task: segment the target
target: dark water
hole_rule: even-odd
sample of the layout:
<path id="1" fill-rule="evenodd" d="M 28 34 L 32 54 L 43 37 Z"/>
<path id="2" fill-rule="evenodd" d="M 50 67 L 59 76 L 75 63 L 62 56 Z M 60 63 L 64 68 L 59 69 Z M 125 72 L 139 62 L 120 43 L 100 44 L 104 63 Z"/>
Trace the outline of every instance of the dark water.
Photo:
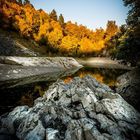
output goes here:
<path id="1" fill-rule="evenodd" d="M 107 85 L 111 88 L 114 88 L 116 84 L 117 77 L 127 72 L 126 70 L 112 69 L 105 69 L 99 68 L 101 69 L 97 68 L 99 69 L 95 68 L 83 68 L 81 69 L 73 75 L 65 78 L 63 79 L 67 82 L 69 82 L 73 77 L 78 76 L 82 78 L 83 77 L 87 75 L 91 75 L 93 77 L 98 81 Z"/>
<path id="2" fill-rule="evenodd" d="M 10 111 L 17 106 L 23 105 L 27 105 L 31 107 L 33 104 L 35 99 L 43 95 L 44 93 L 52 83 L 53 82 L 42 82 L 34 84 L 19 87 L 7 89 L 0 90 L 1 97 L 0 98 L 0 115 L 2 114 Z M 76 76 L 83 77 L 88 74 L 92 76 L 97 80 L 108 85 L 113 89 L 115 89 L 115 85 L 117 77 L 121 75 L 126 72 L 125 70 L 107 69 L 86 68 L 85 68 L 83 68 L 74 74 L 75 75 L 64 77 L 63 79 L 66 83 L 72 80 L 72 78 Z"/>
<path id="3" fill-rule="evenodd" d="M 47 83 L 49 82 L 42 82 L 38 83 L 28 85 L 22 86 L 21 86 L 14 88 L 4 89 L 0 89 L 0 95 L 1 93 L 0 102 L 0 115 L 4 113 L 9 112 L 14 108 L 17 106 L 23 105 L 27 105 L 31 107 L 33 104 L 35 99 L 43 95 L 44 93 L 48 88 L 50 84 L 52 84 L 51 82 Z"/>

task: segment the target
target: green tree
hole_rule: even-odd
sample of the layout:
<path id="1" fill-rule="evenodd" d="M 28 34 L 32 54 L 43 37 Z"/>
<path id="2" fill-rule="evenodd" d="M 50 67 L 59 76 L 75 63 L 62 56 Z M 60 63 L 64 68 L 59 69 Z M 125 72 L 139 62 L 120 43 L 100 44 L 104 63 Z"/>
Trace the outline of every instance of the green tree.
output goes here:
<path id="1" fill-rule="evenodd" d="M 62 14 L 60 14 L 59 19 L 60 20 L 58 20 L 61 26 L 65 25 L 64 24 L 64 18 Z"/>
<path id="2" fill-rule="evenodd" d="M 127 24 L 133 26 L 138 26 L 136 25 L 140 24 L 140 1 L 138 0 L 122 0 L 124 1 L 124 5 L 127 6 L 131 7 L 131 8 L 128 13 L 127 22 Z"/>
<path id="3" fill-rule="evenodd" d="M 130 9 L 128 13 L 127 22 L 127 29 L 124 33 L 121 38 L 123 40 L 121 40 L 117 55 L 117 58 L 122 59 L 124 59 L 134 65 L 137 64 L 138 61 L 140 61 L 140 1 L 138 0 L 123 0 L 125 5 L 125 6 L 129 6 Z"/>
<path id="4" fill-rule="evenodd" d="M 28 0 L 24 0 L 24 4 L 30 4 L 30 1 Z"/>
<path id="5" fill-rule="evenodd" d="M 50 17 L 51 18 L 56 21 L 57 21 L 57 14 L 55 10 L 53 9 L 49 15 Z"/>
<path id="6" fill-rule="evenodd" d="M 19 3 L 22 4 L 22 0 L 18 0 Z"/>

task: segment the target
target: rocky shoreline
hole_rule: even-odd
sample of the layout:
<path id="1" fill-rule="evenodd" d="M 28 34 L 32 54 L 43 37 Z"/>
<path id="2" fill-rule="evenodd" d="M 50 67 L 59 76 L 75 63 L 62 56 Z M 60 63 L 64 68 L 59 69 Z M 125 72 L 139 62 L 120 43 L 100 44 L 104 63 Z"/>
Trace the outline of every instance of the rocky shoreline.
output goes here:
<path id="1" fill-rule="evenodd" d="M 43 81 L 54 81 L 61 77 L 71 75 L 77 71 L 82 67 L 76 60 L 70 57 L 25 57 L 7 56 L 0 56 L 0 88 L 8 88 L 15 87 L 32 83 Z"/>
<path id="2" fill-rule="evenodd" d="M 123 139 L 137 140 L 140 136 L 140 113 L 137 111 L 129 104 L 117 93 L 115 93 L 107 86 L 98 82 L 93 78 L 89 76 L 82 78 L 75 77 L 70 83 L 64 83 L 61 79 L 51 85 L 45 93 L 43 97 L 36 99 L 33 107 L 23 106 L 16 107 L 13 111 L 0 117 L 0 139 L 11 139 L 17 137 L 18 139 L 25 140 L 104 140 L 125 140 Z"/>

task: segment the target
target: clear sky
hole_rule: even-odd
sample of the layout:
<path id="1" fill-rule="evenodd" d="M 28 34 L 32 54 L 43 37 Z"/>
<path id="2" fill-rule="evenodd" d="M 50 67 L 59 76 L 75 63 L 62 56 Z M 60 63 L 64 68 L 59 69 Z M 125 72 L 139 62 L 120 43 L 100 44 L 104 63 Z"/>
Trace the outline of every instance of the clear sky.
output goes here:
<path id="1" fill-rule="evenodd" d="M 91 29 L 93 29 L 101 27 L 105 28 L 106 24 L 108 20 L 115 20 L 118 25 L 124 24 L 127 16 L 128 8 L 124 7 L 123 2 L 122 0 L 30 0 L 30 2 L 34 5 L 36 9 L 42 9 L 49 13 L 53 10 L 51 9 L 55 9 L 58 15 L 61 13 L 63 14 L 65 21 L 69 21 L 70 20 L 73 22 L 77 22 L 78 24 L 82 24 L 86 26 Z"/>

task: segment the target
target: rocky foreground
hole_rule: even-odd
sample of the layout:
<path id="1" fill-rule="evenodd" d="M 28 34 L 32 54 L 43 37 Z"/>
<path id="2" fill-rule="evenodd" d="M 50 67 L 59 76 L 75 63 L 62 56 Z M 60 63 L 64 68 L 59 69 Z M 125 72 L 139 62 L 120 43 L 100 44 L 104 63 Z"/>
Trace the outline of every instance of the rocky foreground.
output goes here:
<path id="1" fill-rule="evenodd" d="M 70 83 L 65 83 L 60 80 L 51 85 L 48 90 L 43 97 L 38 98 L 35 102 L 33 107 L 23 106 L 16 107 L 13 111 L 0 117 L 0 139 L 4 140 L 15 139 L 15 135 L 18 139 L 25 140 L 137 140 L 140 135 L 140 114 L 130 105 L 118 94 L 113 92 L 109 87 L 103 84 L 98 83 L 96 80 L 89 76 L 87 76 L 82 79 L 77 77 L 73 79 Z"/>

